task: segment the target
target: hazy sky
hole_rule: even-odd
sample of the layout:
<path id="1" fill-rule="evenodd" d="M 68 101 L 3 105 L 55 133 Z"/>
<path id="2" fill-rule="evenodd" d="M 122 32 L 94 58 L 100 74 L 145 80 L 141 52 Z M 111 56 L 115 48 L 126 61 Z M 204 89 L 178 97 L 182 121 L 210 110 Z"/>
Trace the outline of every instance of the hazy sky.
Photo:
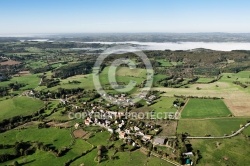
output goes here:
<path id="1" fill-rule="evenodd" d="M 250 0 L 38 0 L 0 0 L 0 34 L 40 33 L 75 33 L 98 32 L 250 32 Z"/>

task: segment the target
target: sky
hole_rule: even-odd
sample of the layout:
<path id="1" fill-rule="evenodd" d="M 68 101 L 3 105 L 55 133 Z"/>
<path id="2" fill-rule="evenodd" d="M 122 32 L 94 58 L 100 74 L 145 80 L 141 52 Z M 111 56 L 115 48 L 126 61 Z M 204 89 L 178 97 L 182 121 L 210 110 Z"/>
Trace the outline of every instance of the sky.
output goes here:
<path id="1" fill-rule="evenodd" d="M 157 32 L 180 33 L 221 32 L 236 33 L 250 33 L 250 0 L 0 0 L 0 34 L 4 35 L 11 34 L 58 33 L 122 33 Z"/>

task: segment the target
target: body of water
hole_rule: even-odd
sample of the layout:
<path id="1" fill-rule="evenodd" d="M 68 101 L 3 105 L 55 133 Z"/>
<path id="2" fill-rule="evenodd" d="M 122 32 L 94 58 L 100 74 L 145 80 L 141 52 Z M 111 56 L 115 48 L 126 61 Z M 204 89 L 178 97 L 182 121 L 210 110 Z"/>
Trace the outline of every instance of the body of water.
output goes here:
<path id="1" fill-rule="evenodd" d="M 215 50 L 225 51 L 240 50 L 250 50 L 250 43 L 229 42 L 219 42 L 221 43 L 213 42 L 175 42 L 177 43 L 171 42 L 158 43 L 154 42 L 140 42 L 132 41 L 130 42 L 84 42 L 87 43 L 91 43 L 110 44 L 132 44 L 137 45 L 138 48 L 144 50 L 167 50 L 165 49 L 174 50 L 188 50 L 200 48 Z"/>

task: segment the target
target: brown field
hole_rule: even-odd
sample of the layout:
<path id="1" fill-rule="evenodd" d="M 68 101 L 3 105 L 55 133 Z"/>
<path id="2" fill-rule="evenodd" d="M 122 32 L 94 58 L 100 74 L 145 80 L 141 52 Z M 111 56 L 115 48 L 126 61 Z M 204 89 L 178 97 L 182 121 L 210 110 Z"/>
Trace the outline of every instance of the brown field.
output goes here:
<path id="1" fill-rule="evenodd" d="M 79 130 L 75 130 L 73 133 L 74 137 L 77 138 L 81 138 L 85 136 L 88 132 L 87 132 L 82 129 L 77 129 Z"/>
<path id="2" fill-rule="evenodd" d="M 217 97 L 224 98 L 224 101 L 227 106 L 234 115 L 235 116 L 250 116 L 250 99 L 249 86 L 248 89 L 242 89 L 241 87 L 225 82 L 214 82 L 216 83 L 206 84 L 195 84 L 190 86 L 190 88 L 154 88 L 152 89 L 157 90 L 165 92 L 162 96 L 169 96 L 180 95 L 189 96 L 208 97 Z M 201 90 L 196 90 L 197 87 L 201 88 Z M 217 85 L 218 87 L 215 86 Z"/>
<path id="3" fill-rule="evenodd" d="M 167 121 L 166 123 L 161 123 L 161 125 L 160 123 L 162 130 L 159 134 L 159 136 L 172 136 L 176 135 L 177 125 L 177 121 Z"/>
<path id="4" fill-rule="evenodd" d="M 8 61 L 1 62 L 0 65 L 4 66 L 7 65 L 11 66 L 12 65 L 17 65 L 21 63 L 21 62 L 16 61 L 12 60 L 8 60 Z"/>

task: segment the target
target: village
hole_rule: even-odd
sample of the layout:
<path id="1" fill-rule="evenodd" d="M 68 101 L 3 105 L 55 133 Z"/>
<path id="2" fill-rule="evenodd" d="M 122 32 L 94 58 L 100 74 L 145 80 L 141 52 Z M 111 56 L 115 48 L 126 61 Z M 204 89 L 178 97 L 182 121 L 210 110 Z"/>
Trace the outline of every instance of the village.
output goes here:
<path id="1" fill-rule="evenodd" d="M 82 119 L 82 123 L 75 123 L 74 127 L 75 129 L 73 133 L 77 133 L 75 137 L 80 138 L 84 137 L 86 133 L 83 131 L 84 127 L 93 126 L 98 126 L 104 129 L 109 132 L 112 137 L 117 137 L 114 140 L 118 139 L 123 141 L 125 143 L 134 147 L 134 149 L 140 149 L 145 151 L 149 153 L 156 147 L 164 147 L 168 148 L 171 152 L 170 157 L 173 160 L 175 160 L 177 156 L 176 138 L 167 137 L 158 135 L 162 130 L 160 125 L 156 125 L 153 121 L 145 122 L 144 120 L 148 118 L 152 118 L 152 116 L 146 116 L 145 117 L 146 113 L 139 115 L 135 112 L 134 113 L 128 112 L 128 107 L 126 107 L 125 112 L 114 111 L 106 110 L 100 105 L 91 104 L 92 110 L 84 110 L 84 112 L 78 113 L 77 112 L 69 114 L 69 117 L 73 119 L 75 118 Z M 124 94 L 112 96 L 107 94 L 108 99 L 112 99 L 116 98 L 115 102 L 120 104 L 124 102 L 129 103 L 132 105 L 129 98 Z M 186 165 L 192 165 L 192 160 L 189 158 L 193 157 L 193 152 L 187 152 L 182 154 L 186 159 Z M 154 94 L 149 96 L 139 96 L 148 103 L 152 103 L 157 98 Z M 176 120 L 176 113 L 167 114 L 166 120 Z M 152 155 L 158 156 L 162 156 L 156 153 L 152 152 L 151 156 Z M 66 103 L 64 99 L 60 102 Z M 78 136 L 80 132 L 83 135 Z M 167 155 L 165 160 L 168 160 Z"/>

